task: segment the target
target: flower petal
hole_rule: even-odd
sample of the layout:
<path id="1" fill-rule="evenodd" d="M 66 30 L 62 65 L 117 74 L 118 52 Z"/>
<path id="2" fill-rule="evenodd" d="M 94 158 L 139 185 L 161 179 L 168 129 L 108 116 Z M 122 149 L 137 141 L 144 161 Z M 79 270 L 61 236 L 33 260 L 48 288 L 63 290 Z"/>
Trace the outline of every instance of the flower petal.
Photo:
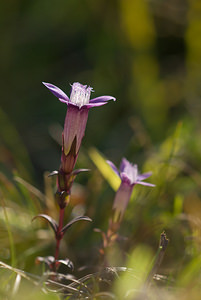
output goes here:
<path id="1" fill-rule="evenodd" d="M 69 98 L 68 97 L 61 89 L 54 85 L 49 83 L 41 82 L 58 98 L 59 98 L 60 101 L 64 102 L 64 100 L 67 101 L 69 101 Z"/>
<path id="2" fill-rule="evenodd" d="M 152 174 L 152 172 L 148 172 L 143 174 L 138 175 L 138 178 L 136 179 L 140 180 L 140 181 L 145 179 L 151 176 Z"/>
<path id="3" fill-rule="evenodd" d="M 67 100 L 61 99 L 63 98 L 58 98 L 60 102 L 67 104 L 70 102 Z"/>
<path id="4" fill-rule="evenodd" d="M 113 170 L 118 176 L 120 176 L 119 172 L 117 168 L 113 163 L 114 162 L 109 161 L 111 160 L 106 160 L 106 161 Z"/>
<path id="5" fill-rule="evenodd" d="M 124 172 L 125 168 L 132 166 L 131 165 L 129 161 L 125 158 L 122 158 L 122 160 L 120 166 L 120 172 Z"/>
<path id="6" fill-rule="evenodd" d="M 108 103 L 106 102 L 101 102 L 97 103 L 89 103 L 81 107 L 90 108 L 102 106 Z"/>
<path id="7" fill-rule="evenodd" d="M 136 184 L 140 184 L 141 185 L 155 187 L 156 185 L 155 184 L 147 183 L 148 182 L 137 181 Z"/>
<path id="8" fill-rule="evenodd" d="M 116 101 L 116 98 L 115 98 L 111 96 L 99 96 L 101 97 L 97 97 L 90 100 L 90 103 L 93 103 L 106 102 L 110 100 Z"/>

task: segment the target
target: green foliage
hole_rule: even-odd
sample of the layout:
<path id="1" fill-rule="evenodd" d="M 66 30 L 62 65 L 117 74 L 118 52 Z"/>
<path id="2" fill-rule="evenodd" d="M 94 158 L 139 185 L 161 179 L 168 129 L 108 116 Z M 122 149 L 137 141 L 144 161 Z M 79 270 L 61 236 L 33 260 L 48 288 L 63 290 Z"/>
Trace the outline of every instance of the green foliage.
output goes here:
<path id="1" fill-rule="evenodd" d="M 133 275 L 129 272 L 124 272 L 124 274 L 117 279 L 115 284 L 114 286 L 114 290 L 117 294 L 120 300 L 121 299 L 134 299 L 143 287 L 146 281 L 148 275 L 151 270 L 150 269 L 151 264 L 152 256 L 149 249 L 141 246 L 138 246 L 131 254 L 128 260 L 127 265 L 130 270 L 133 270 Z"/>

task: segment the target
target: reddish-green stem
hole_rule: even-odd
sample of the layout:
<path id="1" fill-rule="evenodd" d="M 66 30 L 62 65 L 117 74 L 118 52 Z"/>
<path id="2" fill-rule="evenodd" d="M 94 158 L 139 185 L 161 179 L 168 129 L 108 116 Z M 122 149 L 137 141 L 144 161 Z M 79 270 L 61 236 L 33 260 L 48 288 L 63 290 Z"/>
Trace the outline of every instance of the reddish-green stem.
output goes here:
<path id="1" fill-rule="evenodd" d="M 56 261 L 57 259 L 58 261 L 59 253 L 61 239 L 63 238 L 63 235 L 61 231 L 63 227 L 64 214 L 65 208 L 60 208 L 59 220 L 59 224 L 56 236 L 57 243 L 56 241 L 55 259 L 55 263 Z"/>

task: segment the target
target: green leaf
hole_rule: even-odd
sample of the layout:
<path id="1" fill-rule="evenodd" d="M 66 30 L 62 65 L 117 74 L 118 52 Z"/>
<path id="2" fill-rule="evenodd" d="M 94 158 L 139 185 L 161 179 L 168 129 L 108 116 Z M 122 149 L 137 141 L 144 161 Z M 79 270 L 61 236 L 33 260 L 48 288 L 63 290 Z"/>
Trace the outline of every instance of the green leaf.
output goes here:
<path id="1" fill-rule="evenodd" d="M 58 227 L 58 226 L 55 220 L 51 217 L 45 214 L 40 214 L 36 216 L 32 219 L 32 221 L 39 217 L 40 219 L 40 217 L 43 218 L 48 221 L 48 222 L 56 235 Z"/>
<path id="2" fill-rule="evenodd" d="M 75 223 L 79 221 L 90 221 L 90 222 L 92 221 L 89 217 L 85 216 L 80 216 L 78 217 L 77 217 L 72 220 L 67 224 L 63 227 L 61 231 L 64 233 L 65 233 L 67 229 L 73 225 Z"/>
<path id="3" fill-rule="evenodd" d="M 105 158 L 104 157 L 98 150 L 94 148 L 90 148 L 89 151 L 89 155 L 91 159 L 103 176 L 107 181 L 115 192 L 119 187 L 121 182 L 121 181 L 119 177 L 112 169 L 107 163 Z"/>

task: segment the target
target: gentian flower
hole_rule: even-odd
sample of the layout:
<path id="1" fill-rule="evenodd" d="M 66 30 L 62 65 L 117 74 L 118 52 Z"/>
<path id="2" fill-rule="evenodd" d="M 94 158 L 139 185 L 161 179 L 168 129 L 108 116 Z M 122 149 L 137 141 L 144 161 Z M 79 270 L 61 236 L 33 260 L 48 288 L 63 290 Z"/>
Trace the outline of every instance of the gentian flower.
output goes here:
<path id="1" fill-rule="evenodd" d="M 122 219 L 132 193 L 133 189 L 136 184 L 139 184 L 147 186 L 156 186 L 153 184 L 142 181 L 149 177 L 150 177 L 152 173 L 150 172 L 142 174 L 138 174 L 138 168 L 136 164 L 131 164 L 127 159 L 123 158 L 120 165 L 120 172 L 112 162 L 108 160 L 107 162 L 111 167 L 116 174 L 120 177 L 121 181 L 120 187 L 119 188 L 116 193 L 113 205 L 113 216 L 112 220 L 113 226 L 115 223 L 118 224 L 122 221 Z"/>
<path id="2" fill-rule="evenodd" d="M 90 108 L 104 105 L 110 100 L 117 100 L 113 97 L 109 96 L 103 96 L 92 99 L 90 99 L 90 95 L 93 90 L 91 87 L 87 87 L 87 85 L 83 85 L 77 82 L 73 83 L 70 98 L 60 89 L 52 84 L 42 82 L 60 101 L 64 103 L 68 106 L 64 126 L 62 147 L 61 170 L 64 174 L 70 174 L 74 168 L 85 131 L 87 121 L 88 117 L 88 113 Z"/>

